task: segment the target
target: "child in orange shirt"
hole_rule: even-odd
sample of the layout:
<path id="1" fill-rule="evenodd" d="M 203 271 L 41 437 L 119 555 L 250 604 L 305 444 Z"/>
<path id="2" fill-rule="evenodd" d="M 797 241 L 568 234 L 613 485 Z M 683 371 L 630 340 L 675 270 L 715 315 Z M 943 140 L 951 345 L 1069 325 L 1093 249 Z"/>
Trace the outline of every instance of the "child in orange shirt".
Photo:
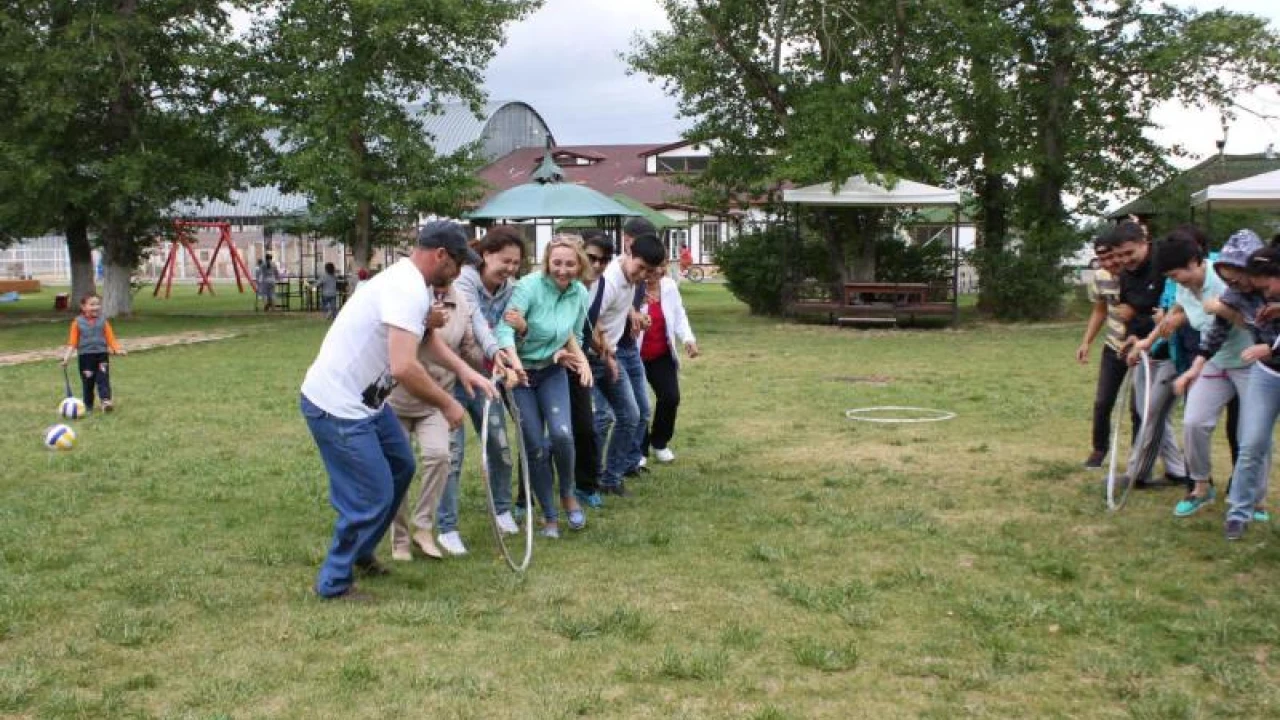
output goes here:
<path id="1" fill-rule="evenodd" d="M 71 326 L 67 346 L 61 361 L 62 366 L 66 367 L 73 351 L 77 353 L 85 405 L 88 410 L 93 409 L 95 386 L 102 401 L 103 411 L 110 412 L 113 408 L 109 376 L 109 354 L 127 355 L 117 341 L 109 321 L 101 317 L 101 297 L 90 291 L 81 300 L 81 315 L 76 317 Z"/>

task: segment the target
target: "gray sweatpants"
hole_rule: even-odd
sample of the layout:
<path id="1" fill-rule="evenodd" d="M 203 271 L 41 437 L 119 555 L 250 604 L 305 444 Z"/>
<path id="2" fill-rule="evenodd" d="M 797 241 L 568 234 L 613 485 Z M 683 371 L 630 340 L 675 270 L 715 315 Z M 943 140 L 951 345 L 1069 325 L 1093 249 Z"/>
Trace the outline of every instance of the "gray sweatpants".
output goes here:
<path id="1" fill-rule="evenodd" d="M 1211 478 L 1211 437 L 1223 408 L 1235 397 L 1244 397 L 1248 390 L 1250 367 L 1223 370 L 1210 361 L 1204 367 L 1199 377 L 1189 390 L 1184 411 L 1184 447 L 1190 478 L 1201 481 Z M 1268 457 L 1264 463 L 1264 483 L 1262 496 L 1265 496 L 1265 482 L 1270 470 Z"/>
<path id="2" fill-rule="evenodd" d="M 1172 419 L 1172 409 L 1176 401 L 1172 383 L 1176 376 L 1176 370 L 1172 362 L 1167 360 L 1151 360 L 1151 397 L 1148 411 L 1151 418 L 1142 417 L 1142 428 L 1129 456 L 1126 472 L 1131 481 L 1146 481 L 1150 479 L 1157 455 L 1163 461 L 1166 474 L 1172 476 L 1185 477 L 1188 471 L 1182 455 L 1177 445 Z M 1148 406 L 1146 400 L 1146 369 L 1140 362 L 1134 369 L 1134 404 L 1140 416 Z"/>

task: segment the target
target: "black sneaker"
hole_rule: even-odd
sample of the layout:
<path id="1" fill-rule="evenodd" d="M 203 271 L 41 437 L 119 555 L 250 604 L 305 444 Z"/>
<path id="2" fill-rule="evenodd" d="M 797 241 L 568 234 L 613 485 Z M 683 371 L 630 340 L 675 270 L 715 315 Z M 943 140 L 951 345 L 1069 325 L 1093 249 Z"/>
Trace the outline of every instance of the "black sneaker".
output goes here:
<path id="1" fill-rule="evenodd" d="M 611 495 L 621 497 L 630 497 L 631 493 L 627 489 L 624 482 L 616 485 L 600 485 L 599 492 L 603 495 Z"/>
<path id="2" fill-rule="evenodd" d="M 1236 541 L 1242 538 L 1246 529 L 1246 524 L 1243 520 L 1235 519 L 1230 519 L 1226 521 L 1224 531 L 1225 539 L 1229 541 Z"/>
<path id="3" fill-rule="evenodd" d="M 390 569 L 383 565 L 375 558 L 371 558 L 365 561 L 357 561 L 355 564 L 355 570 L 359 573 L 367 577 L 386 576 L 391 574 Z"/>
<path id="4" fill-rule="evenodd" d="M 1101 468 L 1106 455 L 1105 451 L 1093 451 L 1084 462 L 1084 467 L 1092 469 Z"/>

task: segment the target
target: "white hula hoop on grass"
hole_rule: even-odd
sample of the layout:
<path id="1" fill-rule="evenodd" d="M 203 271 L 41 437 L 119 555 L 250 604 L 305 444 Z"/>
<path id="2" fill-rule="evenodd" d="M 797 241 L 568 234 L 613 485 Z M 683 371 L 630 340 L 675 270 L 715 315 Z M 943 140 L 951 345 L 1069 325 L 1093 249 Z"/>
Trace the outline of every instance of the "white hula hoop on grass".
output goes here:
<path id="1" fill-rule="evenodd" d="M 1130 368 L 1126 373 L 1121 385 L 1111 420 L 1111 437 L 1106 488 L 1106 499 L 1108 510 L 1114 512 L 1124 507 L 1135 479 L 1128 477 L 1122 487 L 1117 487 L 1117 469 L 1122 427 L 1133 403 L 1133 391 L 1135 368 Z M 1140 354 L 1144 378 L 1144 401 L 1139 426 L 1133 436 L 1141 440 L 1146 419 L 1149 416 L 1152 378 L 1150 357 L 1145 351 Z"/>
<path id="2" fill-rule="evenodd" d="M 846 418 L 853 421 L 892 424 L 939 422 L 954 419 L 957 413 L 949 411 L 935 409 L 903 406 L 879 406 L 875 407 L 858 408 L 846 410 Z M 914 417 L 876 417 L 871 414 L 882 412 L 915 413 Z"/>
<path id="3" fill-rule="evenodd" d="M 485 491 L 491 524 L 496 542 L 505 561 L 514 572 L 524 572 L 531 563 L 533 547 L 533 496 L 530 485 L 530 476 L 520 417 L 510 389 L 499 383 L 500 401 L 505 406 L 515 425 L 515 439 L 510 442 L 513 456 L 512 468 L 517 474 L 525 494 L 526 508 L 523 533 L 525 537 L 524 550 L 521 560 L 517 563 L 506 544 L 506 537 L 497 523 L 497 513 L 490 480 L 491 476 L 488 457 L 488 443 L 492 400 L 486 398 L 483 408 L 481 427 L 479 437 L 482 483 Z"/>

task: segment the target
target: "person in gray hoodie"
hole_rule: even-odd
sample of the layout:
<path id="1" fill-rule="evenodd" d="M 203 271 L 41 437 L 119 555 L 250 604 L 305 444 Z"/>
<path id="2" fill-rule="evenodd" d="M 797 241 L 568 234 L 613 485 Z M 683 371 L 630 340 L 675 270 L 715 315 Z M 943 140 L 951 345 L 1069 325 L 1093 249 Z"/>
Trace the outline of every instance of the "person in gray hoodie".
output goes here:
<path id="1" fill-rule="evenodd" d="M 1252 251 L 1242 269 L 1219 271 L 1232 288 L 1219 299 L 1223 307 L 1214 309 L 1218 318 L 1202 340 L 1200 355 L 1216 353 L 1227 338 L 1227 321 L 1241 323 L 1250 330 L 1254 344 L 1241 352 L 1241 359 L 1252 363 L 1247 393 L 1242 397 L 1239 434 L 1239 458 L 1233 471 L 1224 535 L 1229 542 L 1243 537 L 1249 523 L 1264 518 L 1256 515 L 1260 501 L 1265 497 L 1273 430 L 1280 413 L 1280 307 L 1270 303 L 1280 299 L 1280 248 L 1267 247 Z M 1233 240 L 1253 246 L 1262 243 L 1251 230 L 1233 235 Z"/>

